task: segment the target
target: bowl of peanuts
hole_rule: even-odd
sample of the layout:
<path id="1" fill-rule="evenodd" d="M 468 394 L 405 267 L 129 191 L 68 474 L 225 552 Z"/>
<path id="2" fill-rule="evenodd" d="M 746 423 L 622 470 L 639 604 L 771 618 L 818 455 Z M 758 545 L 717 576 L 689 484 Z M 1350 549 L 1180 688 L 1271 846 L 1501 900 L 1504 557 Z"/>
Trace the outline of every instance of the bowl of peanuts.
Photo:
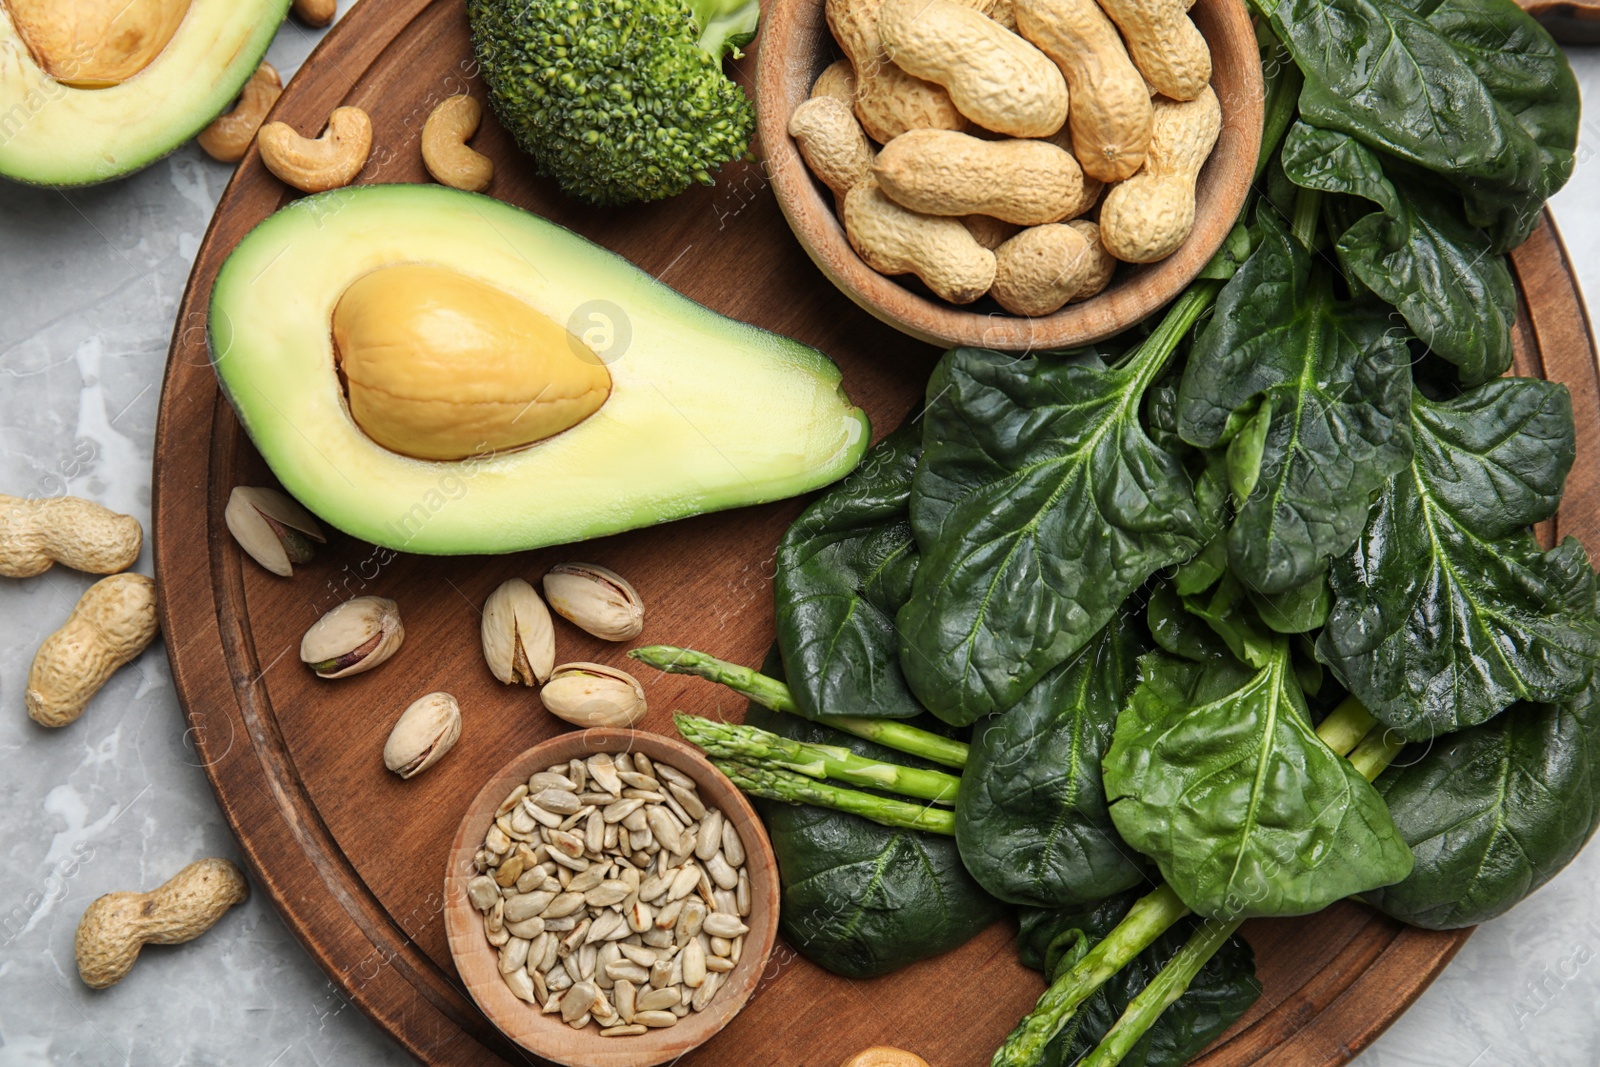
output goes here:
<path id="1" fill-rule="evenodd" d="M 907 334 L 940 346 L 971 345 L 1010 351 L 1069 348 L 1116 335 L 1162 307 L 1194 279 L 1232 231 L 1252 184 L 1262 133 L 1263 83 L 1259 46 L 1243 0 L 1041 0 L 790 0 L 765 10 L 756 73 L 759 134 L 776 197 L 795 234 L 824 274 L 865 310 Z"/>
<path id="2" fill-rule="evenodd" d="M 744 795 L 697 750 L 673 738 L 645 731 L 596 728 L 563 733 L 525 751 L 495 773 L 468 807 L 453 844 L 445 878 L 444 921 L 452 958 L 469 993 L 491 1022 L 516 1043 L 546 1060 L 575 1067 L 643 1067 L 672 1061 L 719 1033 L 751 998 L 765 971 L 780 920 L 776 860 L 763 826 Z"/>

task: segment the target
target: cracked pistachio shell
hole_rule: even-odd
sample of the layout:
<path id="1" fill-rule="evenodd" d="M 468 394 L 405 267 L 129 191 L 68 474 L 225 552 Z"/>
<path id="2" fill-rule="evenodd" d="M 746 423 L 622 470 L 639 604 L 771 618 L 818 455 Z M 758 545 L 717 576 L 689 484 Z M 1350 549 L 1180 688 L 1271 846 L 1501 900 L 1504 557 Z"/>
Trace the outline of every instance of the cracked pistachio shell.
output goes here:
<path id="1" fill-rule="evenodd" d="M 407 780 L 429 768 L 446 754 L 459 739 L 462 721 L 458 702 L 450 693 L 434 692 L 420 698 L 407 707 L 395 724 L 384 747 L 383 755 L 386 768 Z"/>
<path id="2" fill-rule="evenodd" d="M 530 686 L 543 683 L 550 678 L 555 658 L 554 631 L 549 611 L 533 587 L 521 578 L 513 578 L 501 584 L 486 601 L 482 615 L 481 634 L 484 656 L 491 671 L 498 680 L 506 684 L 519 683 Z"/>
<path id="3" fill-rule="evenodd" d="M 543 578 L 545 596 L 554 611 L 592 635 L 607 641 L 626 641 L 638 637 L 643 630 L 644 610 L 642 600 L 633 586 L 614 571 L 592 564 L 573 563 L 554 566 Z"/>
<path id="4" fill-rule="evenodd" d="M 363 672 L 383 663 L 399 649 L 404 637 L 404 631 L 396 602 L 390 599 L 373 596 L 364 596 L 345 601 L 326 614 L 308 630 L 301 643 L 300 656 L 321 678 L 339 678 Z"/>
<path id="5" fill-rule="evenodd" d="M 638 681 L 625 672 L 601 664 L 576 662 L 558 666 L 541 690 L 540 697 L 546 709 L 559 718 L 581 727 L 632 727 L 644 718 L 647 709 L 644 690 Z"/>
<path id="6" fill-rule="evenodd" d="M 224 515 L 227 526 L 242 549 L 270 573 L 285 577 L 293 576 L 293 564 L 309 562 L 315 555 L 314 543 L 326 543 L 326 538 L 316 520 L 297 502 L 278 490 L 260 487 L 237 486 L 232 490 Z"/>

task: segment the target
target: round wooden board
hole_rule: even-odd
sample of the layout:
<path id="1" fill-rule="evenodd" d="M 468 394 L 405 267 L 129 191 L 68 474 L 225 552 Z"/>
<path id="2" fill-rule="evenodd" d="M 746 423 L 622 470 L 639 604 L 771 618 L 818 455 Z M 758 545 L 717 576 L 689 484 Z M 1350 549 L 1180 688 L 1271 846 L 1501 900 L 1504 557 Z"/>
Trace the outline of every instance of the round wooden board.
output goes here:
<path id="1" fill-rule="evenodd" d="M 198 256 L 177 323 L 160 412 L 155 466 L 154 550 L 168 654 L 195 744 L 260 889 L 344 994 L 427 1064 L 529 1062 L 487 1023 L 464 992 L 446 948 L 440 872 L 463 810 L 497 766 L 560 728 L 528 690 L 503 688 L 490 677 L 479 652 L 479 605 L 501 580 L 517 574 L 534 580 L 552 563 L 573 558 L 606 564 L 633 578 L 650 610 L 643 642 L 691 644 L 741 662 L 759 663 L 772 639 L 771 574 L 774 547 L 801 500 L 713 515 L 568 548 L 510 557 L 442 559 L 398 555 L 339 536 L 291 580 L 275 578 L 242 556 L 223 525 L 223 507 L 234 484 L 275 484 L 215 386 L 203 328 L 214 273 L 243 234 L 291 197 L 251 153 L 227 190 Z M 916 405 L 937 351 L 901 336 L 860 310 L 824 280 L 786 228 L 757 165 L 725 169 L 717 184 L 660 204 L 599 212 L 558 195 L 488 116 L 474 144 L 498 163 L 492 194 L 578 230 L 716 310 L 799 338 L 833 355 L 880 437 Z M 868 982 L 825 974 L 780 942 L 753 1000 L 722 1034 L 681 1061 L 686 1065 L 836 1064 L 861 1047 L 879 1043 L 914 1048 L 938 1067 L 978 1067 L 1042 989 L 1039 977 L 1017 964 L 1011 923 L 1000 923 L 950 954 Z M 1345 903 L 1312 918 L 1249 923 L 1244 932 L 1257 950 L 1265 992 L 1251 1013 L 1198 1062 L 1214 1067 L 1261 1063 L 1313 1067 L 1346 1062 L 1408 1006 L 1468 935 L 1409 929 Z M 341 103 L 370 111 L 378 145 L 363 182 L 425 181 L 416 141 L 429 108 L 445 94 L 479 94 L 460 0 L 364 0 L 323 42 L 281 99 L 275 115 L 312 134 Z M 1518 370 L 1567 382 L 1580 420 L 1579 455 L 1559 524 L 1593 545 L 1600 490 L 1600 400 L 1587 321 L 1557 234 L 1547 224 L 1513 258 L 1526 303 L 1516 328 Z M 397 598 L 409 636 L 394 664 L 344 681 L 320 681 L 296 661 L 304 628 L 340 600 L 368 592 Z M 383 769 L 380 750 L 394 717 L 414 698 L 436 688 L 458 695 L 467 721 L 460 744 L 426 775 L 405 783 Z M 707 683 L 640 670 L 653 709 L 644 726 L 667 733 L 671 709 L 742 714 L 740 703 Z M 623 663 L 622 652 L 560 623 L 559 658 Z M 737 64 L 747 86 L 754 59 Z M 445 491 L 425 508 L 450 506 Z"/>

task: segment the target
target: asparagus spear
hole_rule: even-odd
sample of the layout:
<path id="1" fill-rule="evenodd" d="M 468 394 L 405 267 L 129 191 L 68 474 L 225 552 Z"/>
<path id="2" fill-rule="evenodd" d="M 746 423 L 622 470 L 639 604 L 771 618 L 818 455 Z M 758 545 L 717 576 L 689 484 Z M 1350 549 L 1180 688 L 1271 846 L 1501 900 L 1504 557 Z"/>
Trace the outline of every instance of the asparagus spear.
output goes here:
<path id="1" fill-rule="evenodd" d="M 887 791 L 948 805 L 954 804 L 961 779 L 940 771 L 912 768 L 865 758 L 841 746 L 801 742 L 747 725 L 734 724 L 678 713 L 673 717 L 680 735 L 715 758 L 734 760 L 752 766 L 791 771 L 819 779 L 832 779 L 849 784 Z"/>
<path id="2" fill-rule="evenodd" d="M 702 652 L 672 646 L 658 645 L 639 648 L 629 652 L 629 656 L 667 673 L 694 675 L 723 685 L 772 710 L 796 715 L 800 714 L 788 687 L 784 683 L 749 668 L 718 659 Z M 927 760 L 960 769 L 966 765 L 968 754 L 967 744 L 893 720 L 829 715 L 825 720 L 826 724 L 842 731 Z"/>
<path id="3" fill-rule="evenodd" d="M 713 759 L 712 763 L 746 793 L 794 804 L 808 804 L 847 812 L 889 826 L 954 835 L 954 813 L 946 808 L 897 800 L 817 781 L 791 771 L 753 765 L 733 760 Z"/>

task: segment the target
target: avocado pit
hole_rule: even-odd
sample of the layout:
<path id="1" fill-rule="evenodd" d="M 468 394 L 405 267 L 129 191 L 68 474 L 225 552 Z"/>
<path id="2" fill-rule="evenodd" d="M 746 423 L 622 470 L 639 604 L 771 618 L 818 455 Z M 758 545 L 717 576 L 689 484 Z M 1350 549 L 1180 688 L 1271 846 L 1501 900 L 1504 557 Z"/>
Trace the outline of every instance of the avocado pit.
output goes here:
<path id="1" fill-rule="evenodd" d="M 424 264 L 403 264 L 379 268 L 360 277 L 344 291 L 332 315 L 335 360 L 344 382 L 349 410 L 357 426 L 374 442 L 393 452 L 425 460 L 450 461 L 522 448 L 576 426 L 603 406 L 613 386 L 606 365 L 560 324 L 510 294 L 453 269 Z"/>
<path id="2" fill-rule="evenodd" d="M 171 41 L 191 6 L 192 0 L 0 0 L 37 65 L 52 79 L 75 88 L 95 89 L 116 86 L 147 68 Z"/>

